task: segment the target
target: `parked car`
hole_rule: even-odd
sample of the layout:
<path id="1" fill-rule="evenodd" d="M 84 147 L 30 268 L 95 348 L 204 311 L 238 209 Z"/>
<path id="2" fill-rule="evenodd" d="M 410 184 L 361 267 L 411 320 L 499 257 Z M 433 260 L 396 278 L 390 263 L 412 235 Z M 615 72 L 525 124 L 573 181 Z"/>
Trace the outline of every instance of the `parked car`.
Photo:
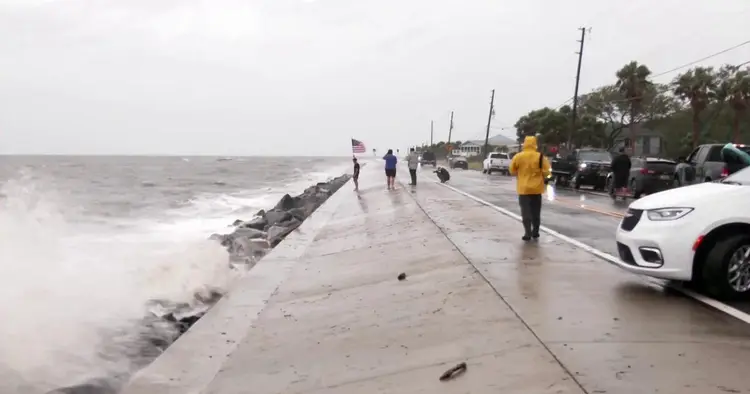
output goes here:
<path id="1" fill-rule="evenodd" d="M 746 153 L 750 152 L 750 146 L 735 144 L 705 144 L 697 147 L 687 158 L 684 163 L 679 163 L 676 168 L 674 179 L 675 186 L 682 186 L 719 180 L 744 167 L 731 165 L 729 166 L 727 162 L 736 164 L 738 153 Z"/>
<path id="2" fill-rule="evenodd" d="M 577 189 L 584 185 L 589 185 L 598 190 L 603 190 L 606 186 L 606 178 L 610 171 L 612 157 L 608 151 L 601 149 L 584 148 L 577 149 L 565 157 L 553 159 L 551 165 L 551 172 L 556 184 L 567 186 L 570 182 Z"/>
<path id="3" fill-rule="evenodd" d="M 453 169 L 457 168 L 468 169 L 468 163 L 467 159 L 463 156 L 451 156 L 448 158 L 449 166 L 449 167 Z"/>
<path id="4" fill-rule="evenodd" d="M 483 173 L 490 174 L 495 171 L 497 171 L 507 175 L 509 175 L 510 158 L 508 153 L 496 152 L 491 152 L 483 162 Z"/>
<path id="5" fill-rule="evenodd" d="M 707 182 L 665 191 L 644 197 L 631 203 L 626 215 L 619 225 L 616 236 L 620 267 L 631 272 L 659 278 L 681 281 L 690 281 L 698 288 L 716 298 L 724 300 L 750 299 L 750 203 L 750 168 L 746 168 L 717 182 Z"/>
<path id="6" fill-rule="evenodd" d="M 640 198 L 643 193 L 650 194 L 669 189 L 673 187 L 673 182 L 674 174 L 677 162 L 671 160 L 658 158 L 645 158 L 633 157 L 631 160 L 631 168 L 628 180 L 628 187 L 634 198 Z M 614 179 L 613 174 L 611 171 L 607 176 L 606 182 L 607 186 L 607 190 L 610 195 L 614 195 Z"/>
<path id="7" fill-rule="evenodd" d="M 420 162 L 423 166 L 427 165 L 431 165 L 432 167 L 436 167 L 437 162 L 435 153 L 428 151 L 424 151 L 421 156 L 420 158 Z"/>

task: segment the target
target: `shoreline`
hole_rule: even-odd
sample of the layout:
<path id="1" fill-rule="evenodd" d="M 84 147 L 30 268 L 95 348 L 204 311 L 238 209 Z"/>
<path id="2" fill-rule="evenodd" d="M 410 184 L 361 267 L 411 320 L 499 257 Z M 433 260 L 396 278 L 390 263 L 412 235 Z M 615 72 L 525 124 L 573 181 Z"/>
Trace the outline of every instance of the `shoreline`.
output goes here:
<path id="1" fill-rule="evenodd" d="M 229 234 L 212 234 L 208 239 L 218 242 L 227 249 L 230 269 L 245 271 L 230 285 L 230 289 L 249 272 L 267 255 L 273 251 L 287 236 L 296 230 L 321 206 L 350 180 L 351 175 L 344 174 L 329 180 L 312 185 L 296 196 L 285 194 L 274 207 L 268 210 L 261 210 L 248 220 L 237 219 L 230 226 L 234 228 Z M 137 338 L 127 348 L 130 367 L 127 373 L 115 373 L 111 376 L 101 377 L 92 377 L 81 383 L 53 389 L 46 394 L 68 394 L 87 393 L 110 394 L 118 393 L 133 375 L 149 365 L 161 355 L 217 304 L 228 291 L 206 288 L 196 290 L 192 303 L 176 303 L 165 300 L 154 300 L 146 306 L 148 310 L 147 315 L 133 328 Z"/>

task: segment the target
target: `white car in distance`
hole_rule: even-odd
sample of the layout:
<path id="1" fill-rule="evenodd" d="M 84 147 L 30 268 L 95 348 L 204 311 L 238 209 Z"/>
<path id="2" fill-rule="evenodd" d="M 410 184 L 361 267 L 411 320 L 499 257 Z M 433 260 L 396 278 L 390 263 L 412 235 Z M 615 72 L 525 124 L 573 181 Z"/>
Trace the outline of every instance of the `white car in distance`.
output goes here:
<path id="1" fill-rule="evenodd" d="M 491 152 L 483 162 L 483 173 L 488 174 L 492 174 L 495 170 L 504 174 L 509 174 L 510 159 L 510 155 L 508 153 L 496 152 Z"/>
<path id="2" fill-rule="evenodd" d="M 689 282 L 713 297 L 723 300 L 735 300 L 750 299 L 750 166 L 718 182 L 703 183 L 669 190 L 649 195 L 633 202 L 617 230 L 616 238 L 619 256 L 619 267 L 632 272 L 658 278 Z"/>

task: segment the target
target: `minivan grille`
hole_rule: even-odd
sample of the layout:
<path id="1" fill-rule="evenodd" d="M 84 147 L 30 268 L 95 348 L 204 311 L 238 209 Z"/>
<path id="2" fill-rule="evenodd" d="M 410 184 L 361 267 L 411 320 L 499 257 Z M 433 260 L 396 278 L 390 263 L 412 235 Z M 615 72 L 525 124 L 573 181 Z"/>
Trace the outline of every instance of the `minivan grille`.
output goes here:
<path id="1" fill-rule="evenodd" d="M 633 209 L 628 209 L 628 210 L 620 225 L 621 229 L 626 231 L 630 231 L 634 229 L 638 223 L 642 215 L 643 210 Z"/>

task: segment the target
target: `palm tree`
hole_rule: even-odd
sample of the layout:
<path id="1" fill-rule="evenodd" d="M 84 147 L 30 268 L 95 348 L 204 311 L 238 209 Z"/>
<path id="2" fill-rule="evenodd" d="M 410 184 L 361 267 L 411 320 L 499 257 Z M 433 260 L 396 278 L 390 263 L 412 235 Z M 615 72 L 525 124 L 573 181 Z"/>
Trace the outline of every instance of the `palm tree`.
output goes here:
<path id="1" fill-rule="evenodd" d="M 750 68 L 741 71 L 737 66 L 725 65 L 719 72 L 718 76 L 721 81 L 717 90 L 717 96 L 718 100 L 727 102 L 734 112 L 733 123 L 733 143 L 740 143 L 740 120 L 750 106 Z"/>
<path id="2" fill-rule="evenodd" d="M 617 80 L 615 86 L 618 91 L 625 99 L 628 103 L 630 116 L 630 135 L 631 145 L 634 149 L 635 145 L 638 123 L 636 119 L 641 109 L 641 105 L 646 94 L 653 84 L 648 79 L 651 73 L 647 66 L 640 64 L 636 61 L 632 61 L 617 71 L 616 76 Z"/>
<path id="3" fill-rule="evenodd" d="M 698 145 L 698 139 L 701 125 L 700 118 L 701 112 L 705 110 L 709 103 L 717 97 L 716 93 L 718 88 L 717 76 L 712 67 L 697 67 L 677 76 L 672 83 L 674 95 L 684 101 L 688 101 L 692 111 L 692 143 L 694 150 Z"/>

